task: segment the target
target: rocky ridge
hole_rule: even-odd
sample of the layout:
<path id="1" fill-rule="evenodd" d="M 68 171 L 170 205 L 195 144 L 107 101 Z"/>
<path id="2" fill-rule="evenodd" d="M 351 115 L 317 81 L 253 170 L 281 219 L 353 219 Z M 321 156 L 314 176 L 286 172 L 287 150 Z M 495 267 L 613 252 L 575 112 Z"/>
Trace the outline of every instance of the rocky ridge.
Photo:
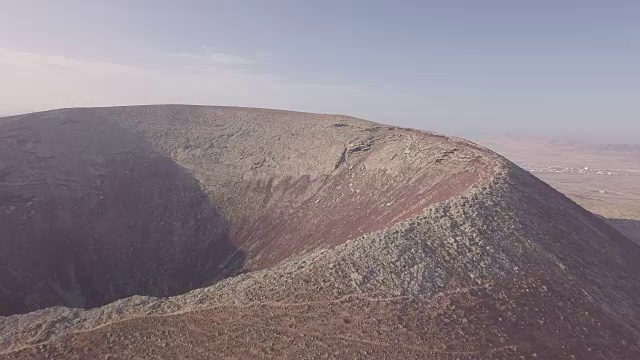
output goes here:
<path id="1" fill-rule="evenodd" d="M 3 358 L 86 358 L 115 354 L 124 358 L 161 356 L 228 357 L 330 357 L 351 358 L 382 357 L 435 358 L 577 358 L 625 359 L 638 357 L 640 252 L 636 244 L 525 171 L 485 149 L 461 140 L 404 129 L 397 129 L 353 119 L 331 117 L 320 124 L 338 132 L 356 126 L 359 136 L 354 140 L 351 133 L 331 148 L 318 139 L 305 141 L 300 147 L 334 149 L 326 159 L 314 153 L 317 162 L 289 157 L 277 171 L 300 178 L 319 166 L 334 192 L 317 190 L 322 185 L 309 180 L 291 197 L 284 192 L 277 198 L 303 214 L 295 219 L 296 223 L 314 220 L 323 206 L 334 212 L 308 227 L 288 225 L 277 229 L 296 229 L 290 238 L 258 233 L 274 220 L 257 216 L 261 204 L 281 218 L 287 207 L 269 208 L 263 191 L 248 192 L 250 201 L 234 204 L 230 193 L 212 191 L 207 195 L 221 205 L 232 229 L 235 219 L 260 219 L 249 233 L 244 226 L 231 231 L 235 253 L 243 252 L 242 273 L 216 282 L 212 285 L 172 297 L 134 296 L 90 310 L 56 307 L 0 318 L 0 347 Z M 215 189 L 231 179 L 221 181 L 200 171 L 206 158 L 192 155 L 181 144 L 163 151 L 191 172 L 204 189 Z M 284 153 L 257 159 L 243 155 L 240 168 L 268 169 L 272 161 L 287 156 L 289 148 Z M 212 108 L 218 112 L 254 112 L 260 114 L 262 110 Z M 329 229 L 313 238 L 307 230 L 325 227 Z M 267 171 L 252 176 L 269 180 L 274 174 Z M 291 116 L 311 116 L 276 112 L 291 123 Z M 373 172 L 358 183 L 357 172 Z M 296 180 L 285 180 L 287 189 L 295 188 Z M 271 184 L 269 196 L 282 190 Z M 362 206 L 347 206 L 362 199 Z M 344 192 L 355 196 L 340 200 Z M 222 156 L 233 157 L 233 149 Z M 266 154 L 263 149 L 252 154 Z"/>

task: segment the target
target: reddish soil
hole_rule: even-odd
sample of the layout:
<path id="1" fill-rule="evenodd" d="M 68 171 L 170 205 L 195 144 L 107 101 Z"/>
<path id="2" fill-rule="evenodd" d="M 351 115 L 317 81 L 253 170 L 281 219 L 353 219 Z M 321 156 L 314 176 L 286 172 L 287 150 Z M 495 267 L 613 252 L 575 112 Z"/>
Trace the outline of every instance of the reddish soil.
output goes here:
<path id="1" fill-rule="evenodd" d="M 93 109 L 68 109 L 0 119 L 0 289 L 0 312 L 14 316 L 0 316 L 0 359 L 298 358 L 389 359 L 640 359 L 640 248 L 618 231 L 527 172 L 490 151 L 465 141 L 408 129 L 395 128 L 348 117 L 256 109 L 168 105 Z"/>

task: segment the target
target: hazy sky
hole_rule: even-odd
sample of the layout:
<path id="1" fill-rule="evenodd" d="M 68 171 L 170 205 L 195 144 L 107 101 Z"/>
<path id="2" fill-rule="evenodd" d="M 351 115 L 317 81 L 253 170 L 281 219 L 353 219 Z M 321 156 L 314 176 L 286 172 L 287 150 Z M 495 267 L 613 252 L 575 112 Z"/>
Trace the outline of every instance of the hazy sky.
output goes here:
<path id="1" fill-rule="evenodd" d="M 612 141 L 640 142 L 640 1 L 590 0 L 484 1 L 309 1 L 243 0 L 219 1 L 146 1 L 0 0 L 0 115 L 63 107 L 164 103 L 180 103 L 249 106 L 347 114 L 383 122 L 465 136 L 501 132 L 531 132 L 539 134 L 599 137 Z"/>

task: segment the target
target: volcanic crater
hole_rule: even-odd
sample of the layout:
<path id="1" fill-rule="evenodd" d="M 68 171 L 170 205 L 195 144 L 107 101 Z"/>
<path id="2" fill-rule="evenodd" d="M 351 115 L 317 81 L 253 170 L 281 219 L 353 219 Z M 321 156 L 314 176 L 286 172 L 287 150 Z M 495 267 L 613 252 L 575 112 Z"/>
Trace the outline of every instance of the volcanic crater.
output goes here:
<path id="1" fill-rule="evenodd" d="M 194 358 L 495 359 L 640 359 L 640 249 L 638 245 L 531 174 L 489 150 L 460 139 L 342 116 L 228 107 L 163 105 L 60 110 L 0 118 L 0 316 L 0 337 L 0 359 Z"/>
<path id="2" fill-rule="evenodd" d="M 164 297 L 211 285 L 222 279 L 240 273 L 266 269 L 321 248 L 331 248 L 361 236 L 385 229 L 423 212 L 426 207 L 464 192 L 489 174 L 494 166 L 480 147 L 443 136 L 377 124 L 349 117 L 253 109 L 170 105 L 110 108 L 66 109 L 0 119 L 0 259 L 0 315 L 18 314 L 54 306 L 93 308 L 133 295 Z"/>

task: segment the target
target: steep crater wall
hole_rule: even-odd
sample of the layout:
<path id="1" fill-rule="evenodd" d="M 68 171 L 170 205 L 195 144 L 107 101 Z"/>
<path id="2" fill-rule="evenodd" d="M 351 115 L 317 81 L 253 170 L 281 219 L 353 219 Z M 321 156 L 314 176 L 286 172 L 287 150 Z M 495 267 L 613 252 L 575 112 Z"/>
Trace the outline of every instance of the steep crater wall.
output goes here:
<path id="1" fill-rule="evenodd" d="M 176 105 L 62 110 L 0 119 L 0 254 L 0 315 L 20 313 L 51 306 L 94 307 L 134 294 L 161 296 L 173 295 L 207 285 L 235 273 L 270 267 L 284 260 L 319 247 L 330 247 L 397 223 L 421 212 L 427 206 L 458 194 L 490 173 L 492 164 L 482 149 L 437 135 L 384 126 L 352 118 L 267 110 Z"/>

